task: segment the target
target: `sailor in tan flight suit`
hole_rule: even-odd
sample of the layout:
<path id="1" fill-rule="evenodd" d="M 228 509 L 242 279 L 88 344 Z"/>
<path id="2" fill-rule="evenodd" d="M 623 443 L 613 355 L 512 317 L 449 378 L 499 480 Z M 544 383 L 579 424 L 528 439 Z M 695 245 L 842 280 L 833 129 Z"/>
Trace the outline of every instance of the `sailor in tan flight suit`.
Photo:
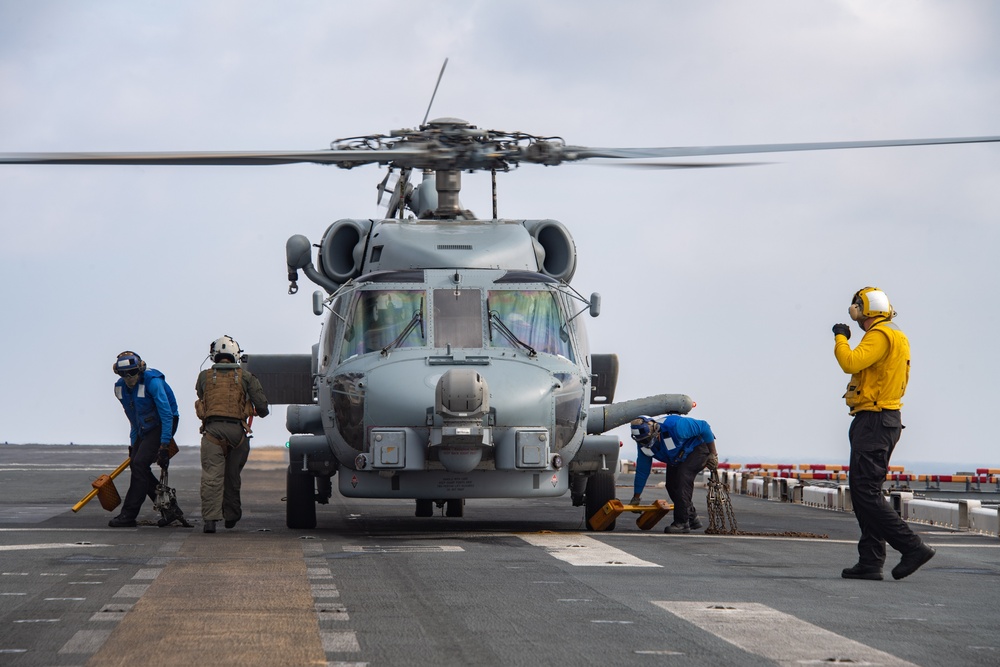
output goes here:
<path id="1" fill-rule="evenodd" d="M 211 368 L 201 371 L 196 382 L 196 415 L 202 420 L 201 461 L 202 466 L 201 493 L 203 528 L 204 533 L 216 533 L 216 521 L 225 520 L 225 528 L 233 528 L 242 516 L 240 493 L 241 472 L 249 456 L 249 420 L 254 414 L 264 418 L 269 413 L 268 402 L 259 380 L 239 365 L 241 349 L 234 339 L 224 335 L 210 345 Z"/>

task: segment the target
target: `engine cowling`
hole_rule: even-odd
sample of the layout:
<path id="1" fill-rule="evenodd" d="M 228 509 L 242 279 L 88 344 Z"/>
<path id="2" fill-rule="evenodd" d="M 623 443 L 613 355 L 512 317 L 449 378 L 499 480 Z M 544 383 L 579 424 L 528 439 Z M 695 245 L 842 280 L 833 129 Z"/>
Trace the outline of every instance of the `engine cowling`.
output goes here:
<path id="1" fill-rule="evenodd" d="M 526 220 L 524 225 L 531 235 L 536 245 L 543 250 L 539 268 L 540 272 L 560 281 L 570 282 L 575 272 L 577 255 L 574 241 L 566 227 L 561 223 L 555 220 Z"/>
<path id="2" fill-rule="evenodd" d="M 339 285 L 361 274 L 368 237 L 372 224 L 371 220 L 343 219 L 335 222 L 326 230 L 320 244 L 319 260 L 321 272 Z"/>

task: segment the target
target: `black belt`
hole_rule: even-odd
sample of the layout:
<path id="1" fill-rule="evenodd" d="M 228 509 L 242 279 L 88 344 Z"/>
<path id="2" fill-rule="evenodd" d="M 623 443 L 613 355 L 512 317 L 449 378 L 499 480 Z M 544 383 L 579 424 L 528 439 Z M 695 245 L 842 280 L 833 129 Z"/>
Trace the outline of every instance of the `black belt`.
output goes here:
<path id="1" fill-rule="evenodd" d="M 204 421 L 209 422 L 222 422 L 229 423 L 238 424 L 242 425 L 244 423 L 240 420 L 235 418 L 217 417 L 209 417 Z"/>

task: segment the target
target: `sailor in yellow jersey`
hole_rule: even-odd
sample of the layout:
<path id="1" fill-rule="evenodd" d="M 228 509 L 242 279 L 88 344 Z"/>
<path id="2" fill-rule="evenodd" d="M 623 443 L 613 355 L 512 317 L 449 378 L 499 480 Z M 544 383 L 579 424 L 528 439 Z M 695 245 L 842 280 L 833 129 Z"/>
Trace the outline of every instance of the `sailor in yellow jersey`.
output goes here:
<path id="1" fill-rule="evenodd" d="M 900 411 L 909 376 L 910 354 L 908 339 L 892 320 L 896 314 L 884 292 L 874 287 L 866 287 L 855 293 L 848 314 L 865 333 L 860 343 L 852 350 L 849 344 L 850 326 L 839 323 L 833 326 L 836 359 L 844 372 L 852 375 L 844 397 L 853 417 L 849 432 L 851 446 L 849 486 L 854 511 L 861 530 L 861 537 L 858 544 L 859 562 L 842 571 L 843 578 L 881 580 L 887 543 L 902 554 L 901 562 L 891 571 L 895 580 L 908 576 L 933 557 L 935 551 L 921 541 L 885 500 L 882 491 L 892 453 L 903 428 Z"/>

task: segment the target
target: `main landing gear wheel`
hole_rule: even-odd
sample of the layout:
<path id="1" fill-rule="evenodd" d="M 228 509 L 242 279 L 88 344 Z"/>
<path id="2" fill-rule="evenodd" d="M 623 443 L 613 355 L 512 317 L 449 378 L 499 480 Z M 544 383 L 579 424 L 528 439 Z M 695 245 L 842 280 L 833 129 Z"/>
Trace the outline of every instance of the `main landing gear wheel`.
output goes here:
<path id="1" fill-rule="evenodd" d="M 599 471 L 590 476 L 587 482 L 585 498 L 585 509 L 586 513 L 585 522 L 588 531 L 594 531 L 589 522 L 590 517 L 596 513 L 609 501 L 615 498 L 615 478 L 613 473 L 609 471 Z M 616 519 L 608 524 L 603 530 L 608 532 L 615 529 Z"/>
<path id="2" fill-rule="evenodd" d="M 433 517 L 433 501 L 426 499 L 416 499 L 416 506 L 415 517 Z"/>
<path id="3" fill-rule="evenodd" d="M 316 504 L 315 477 L 310 473 L 305 473 L 295 470 L 291 464 L 287 469 L 286 484 L 286 524 L 289 529 L 314 529 L 316 525 Z"/>
<path id="4" fill-rule="evenodd" d="M 446 501 L 446 506 L 445 515 L 448 517 L 463 517 L 465 500 L 463 499 L 450 499 Z"/>

